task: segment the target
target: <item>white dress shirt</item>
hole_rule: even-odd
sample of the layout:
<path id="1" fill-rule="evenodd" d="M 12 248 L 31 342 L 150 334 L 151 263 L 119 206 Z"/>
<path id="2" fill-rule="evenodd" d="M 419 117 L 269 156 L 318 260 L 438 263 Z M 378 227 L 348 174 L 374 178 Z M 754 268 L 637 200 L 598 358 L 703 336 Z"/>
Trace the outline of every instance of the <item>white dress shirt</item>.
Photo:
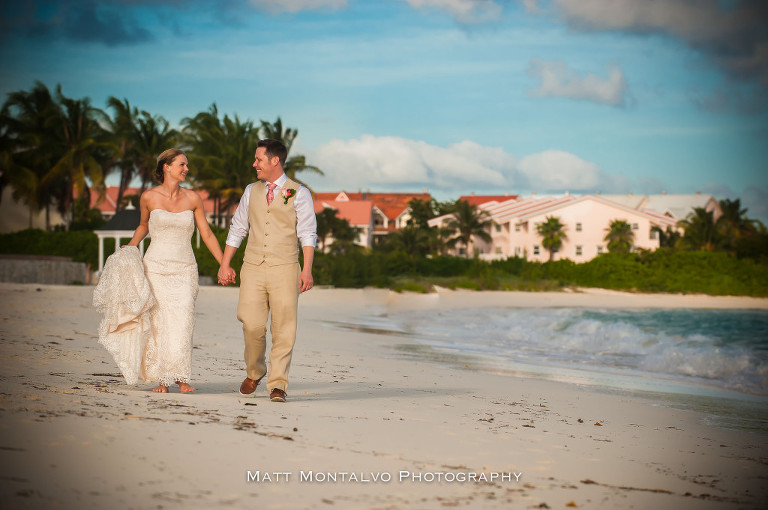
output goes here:
<path id="1" fill-rule="evenodd" d="M 316 246 L 317 236 L 316 232 L 317 226 L 311 194 L 306 187 L 300 186 L 294 199 L 294 207 L 297 217 L 297 236 L 303 246 Z M 226 244 L 237 248 L 241 245 L 242 241 L 249 233 L 249 205 L 252 183 L 246 187 L 238 207 L 233 217 L 227 238 Z M 273 183 L 277 186 L 274 191 L 274 200 L 284 200 L 280 193 L 287 179 L 287 175 L 283 174 Z M 266 192 L 264 198 L 266 201 Z"/>

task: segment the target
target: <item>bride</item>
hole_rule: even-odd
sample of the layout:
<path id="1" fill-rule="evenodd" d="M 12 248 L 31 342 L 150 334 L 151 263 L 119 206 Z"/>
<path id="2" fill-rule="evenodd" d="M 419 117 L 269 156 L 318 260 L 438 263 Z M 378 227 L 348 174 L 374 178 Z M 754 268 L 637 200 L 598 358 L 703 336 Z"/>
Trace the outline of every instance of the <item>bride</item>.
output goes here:
<path id="1" fill-rule="evenodd" d="M 206 246 L 220 264 L 222 251 L 206 220 L 201 197 L 196 192 L 181 187 L 189 171 L 186 155 L 180 149 L 168 149 L 158 156 L 155 177 L 161 184 L 144 192 L 140 199 L 141 221 L 128 246 L 137 246 L 149 233 L 152 240 L 143 259 L 144 271 L 157 304 L 149 312 L 151 334 L 145 350 L 141 367 L 145 380 L 159 382 L 153 391 L 165 393 L 172 384 L 178 384 L 181 392 L 188 393 L 195 390 L 190 384 L 192 340 L 194 321 L 194 306 L 198 291 L 198 271 L 191 244 L 191 238 L 195 224 Z"/>

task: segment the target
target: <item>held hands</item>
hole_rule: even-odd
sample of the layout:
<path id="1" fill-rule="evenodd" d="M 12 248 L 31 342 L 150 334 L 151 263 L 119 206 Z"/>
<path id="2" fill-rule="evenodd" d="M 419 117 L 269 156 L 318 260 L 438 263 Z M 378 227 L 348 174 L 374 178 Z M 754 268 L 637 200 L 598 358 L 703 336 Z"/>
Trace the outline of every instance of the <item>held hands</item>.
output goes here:
<path id="1" fill-rule="evenodd" d="M 236 273 L 234 269 L 230 267 L 221 266 L 218 272 L 218 283 L 225 286 L 231 283 L 235 283 Z"/>

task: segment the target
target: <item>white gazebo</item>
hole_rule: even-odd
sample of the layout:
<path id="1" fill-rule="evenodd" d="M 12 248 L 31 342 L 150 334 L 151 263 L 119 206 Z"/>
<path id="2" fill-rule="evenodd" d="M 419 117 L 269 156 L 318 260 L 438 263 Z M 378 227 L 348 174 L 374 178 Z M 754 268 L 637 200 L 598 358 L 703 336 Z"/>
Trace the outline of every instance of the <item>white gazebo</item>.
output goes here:
<path id="1" fill-rule="evenodd" d="M 105 260 L 104 253 L 104 238 L 110 238 L 114 239 L 116 252 L 120 247 L 120 238 L 131 238 L 139 225 L 141 216 L 140 211 L 130 203 L 127 208 L 117 212 L 105 225 L 93 231 L 99 238 L 98 253 L 98 274 L 100 275 L 104 265 Z M 195 226 L 196 242 L 196 247 L 200 248 L 200 233 Z M 142 257 L 144 253 L 144 238 L 139 245 L 139 249 Z M 146 239 L 150 237 L 148 232 Z"/>
<path id="2" fill-rule="evenodd" d="M 98 275 L 102 271 L 105 259 L 104 254 L 104 238 L 113 238 L 115 243 L 115 252 L 120 248 L 120 238 L 131 238 L 140 223 L 140 211 L 130 204 L 127 208 L 117 212 L 104 226 L 94 231 L 99 240 L 98 251 Z M 140 243 L 139 248 L 142 256 L 144 252 L 144 239 Z"/>

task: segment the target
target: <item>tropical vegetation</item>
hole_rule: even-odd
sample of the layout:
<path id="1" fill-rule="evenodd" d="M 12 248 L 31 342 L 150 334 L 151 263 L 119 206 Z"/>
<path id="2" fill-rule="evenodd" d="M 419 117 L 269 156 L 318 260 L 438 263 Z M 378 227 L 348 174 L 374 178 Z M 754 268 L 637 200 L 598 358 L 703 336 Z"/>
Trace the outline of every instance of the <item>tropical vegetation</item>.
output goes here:
<path id="1" fill-rule="evenodd" d="M 549 251 L 549 261 L 554 260 L 554 255 L 559 249 L 567 238 L 564 226 L 557 217 L 547 216 L 544 221 L 536 226 L 537 233 L 542 237 L 542 246 Z"/>
<path id="2" fill-rule="evenodd" d="M 486 242 L 491 242 L 491 236 L 489 232 L 494 223 L 488 212 L 464 200 L 457 200 L 451 210 L 452 218 L 447 222 L 446 226 L 450 231 L 455 232 L 454 236 L 447 239 L 446 245 L 450 248 L 454 248 L 458 245 L 463 246 L 466 258 L 472 255 L 470 252 L 472 240 L 476 237 Z"/>
<path id="3" fill-rule="evenodd" d="M 607 248 L 610 253 L 628 253 L 632 251 L 634 239 L 634 233 L 631 226 L 627 221 L 618 219 L 612 221 L 606 229 L 606 235 L 604 239 L 607 243 Z"/>
<path id="4" fill-rule="evenodd" d="M 31 225 L 33 214 L 46 211 L 46 230 L 51 230 L 50 211 L 55 207 L 66 220 L 66 229 L 98 227 L 97 211 L 90 210 L 90 193 L 104 194 L 106 176 L 116 173 L 119 182 L 116 210 L 125 207 L 129 201 L 136 205 L 138 196 L 152 183 L 158 154 L 173 146 L 188 150 L 190 160 L 190 179 L 194 187 L 206 189 L 215 204 L 214 224 L 228 226 L 231 215 L 245 188 L 254 178 L 252 164 L 256 141 L 268 137 L 281 140 L 289 150 L 285 168 L 288 176 L 299 181 L 301 172 L 322 174 L 322 170 L 307 163 L 305 156 L 289 154 L 298 133 L 297 128 L 284 128 L 280 117 L 275 122 L 242 120 L 237 116 L 221 116 L 215 103 L 207 110 L 183 119 L 179 130 L 173 129 L 165 118 L 140 109 L 125 99 L 109 96 L 104 111 L 92 105 L 89 98 L 73 99 L 65 96 L 60 85 L 52 93 L 43 83 L 37 82 L 31 90 L 11 93 L 0 110 L 0 190 L 9 185 L 13 190 L 13 199 L 28 205 Z M 126 189 L 137 179 L 140 183 L 138 195 L 127 198 Z"/>
<path id="5" fill-rule="evenodd" d="M 476 241 L 489 241 L 494 223 L 486 211 L 463 200 L 445 202 L 417 200 L 409 201 L 410 221 L 407 226 L 384 237 L 369 250 L 355 244 L 361 232 L 328 208 L 318 214 L 318 249 L 315 261 L 316 284 L 345 287 L 380 286 L 394 289 L 429 292 L 436 286 L 470 289 L 552 290 L 570 286 L 591 286 L 652 292 L 695 292 L 768 296 L 768 231 L 762 223 L 748 218 L 739 200 L 723 200 L 719 204 L 723 214 L 716 219 L 711 212 L 697 208 L 674 229 L 655 229 L 662 247 L 654 252 L 636 251 L 631 226 L 624 220 L 612 221 L 605 234 L 609 252 L 583 264 L 553 259 L 567 235 L 558 217 L 549 216 L 536 228 L 550 261 L 540 264 L 517 257 L 491 262 L 481 261 L 472 251 Z M 28 205 L 31 214 L 46 211 L 46 230 L 30 230 L 0 235 L 0 253 L 60 255 L 97 266 L 97 238 L 91 230 L 103 221 L 98 210 L 90 209 L 90 193 L 103 193 L 105 177 L 113 173 L 119 180 L 118 208 L 137 198 L 125 196 L 130 183 L 138 180 L 142 191 L 152 181 L 157 155 L 168 147 L 178 146 L 189 150 L 192 184 L 206 190 L 215 203 L 214 231 L 223 245 L 232 210 L 249 182 L 253 181 L 252 153 L 258 139 L 265 137 L 281 139 L 290 151 L 299 130 L 285 127 L 279 116 L 274 122 L 245 120 L 219 112 L 215 102 L 205 111 L 183 119 L 178 131 L 164 118 L 133 106 L 127 99 L 109 98 L 104 111 L 92 105 L 89 99 L 67 98 L 59 85 L 53 92 L 40 82 L 29 90 L 10 93 L 0 112 L 0 191 L 10 185 L 14 199 Z M 298 181 L 303 173 L 323 174 L 320 169 L 307 163 L 305 156 L 289 153 L 285 168 L 290 177 Z M 206 248 L 196 250 L 200 273 L 215 278 L 218 267 Z M 50 212 L 57 209 L 67 220 L 67 232 L 51 232 Z M 442 226 L 429 226 L 431 218 L 448 215 Z M 242 264 L 242 247 L 232 262 L 237 271 Z M 464 254 L 461 258 L 447 255 L 451 250 Z M 106 256 L 114 248 L 106 243 Z"/>

